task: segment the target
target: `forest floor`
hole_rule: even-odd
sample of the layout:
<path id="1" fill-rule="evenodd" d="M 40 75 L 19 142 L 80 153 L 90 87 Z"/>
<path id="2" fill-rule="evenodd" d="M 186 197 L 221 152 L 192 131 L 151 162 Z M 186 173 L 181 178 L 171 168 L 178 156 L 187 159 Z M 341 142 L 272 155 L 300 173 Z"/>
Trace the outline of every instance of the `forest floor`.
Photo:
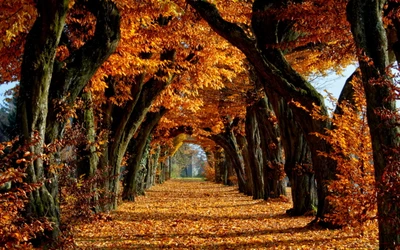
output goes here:
<path id="1" fill-rule="evenodd" d="M 376 225 L 371 226 L 363 230 L 356 229 L 331 230 L 307 227 L 308 223 L 314 218 L 310 216 L 292 217 L 286 216 L 285 211 L 291 207 L 291 203 L 283 199 L 273 199 L 269 201 L 256 200 L 238 193 L 237 188 L 201 181 L 170 180 L 163 184 L 155 186 L 146 192 L 146 196 L 138 197 L 136 202 L 123 203 L 118 210 L 110 214 L 110 219 L 97 221 L 90 224 L 78 225 L 74 230 L 76 245 L 82 249 L 159 249 L 163 248 L 184 249 L 377 249 L 378 245 Z"/>

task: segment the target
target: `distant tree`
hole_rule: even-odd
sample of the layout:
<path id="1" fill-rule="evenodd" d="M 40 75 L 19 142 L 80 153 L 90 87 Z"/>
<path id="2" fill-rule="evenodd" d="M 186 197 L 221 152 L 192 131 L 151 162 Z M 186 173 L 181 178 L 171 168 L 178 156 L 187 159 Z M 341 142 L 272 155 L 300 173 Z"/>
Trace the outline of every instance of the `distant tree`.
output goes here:
<path id="1" fill-rule="evenodd" d="M 188 166 L 191 164 L 191 158 L 192 160 L 191 153 L 191 149 L 188 143 L 183 143 L 181 147 L 178 149 L 173 157 L 173 167 L 180 178 L 181 177 L 188 177 L 190 176 L 188 172 L 189 170 Z"/>
<path id="2" fill-rule="evenodd" d="M 16 121 L 16 104 L 17 100 L 14 96 L 10 98 L 6 98 L 1 104 L 0 102 L 0 142 L 10 141 L 12 138 L 16 136 L 16 131 L 15 127 Z"/>

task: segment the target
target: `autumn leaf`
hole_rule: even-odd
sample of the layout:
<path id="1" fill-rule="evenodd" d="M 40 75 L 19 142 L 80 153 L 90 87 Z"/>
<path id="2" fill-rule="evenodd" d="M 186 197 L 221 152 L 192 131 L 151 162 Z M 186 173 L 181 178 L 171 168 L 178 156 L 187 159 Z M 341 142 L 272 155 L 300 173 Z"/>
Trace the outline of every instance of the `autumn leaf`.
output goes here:
<path id="1" fill-rule="evenodd" d="M 253 199 L 238 193 L 236 187 L 229 187 L 202 181 L 171 180 L 161 185 L 155 186 L 146 192 L 146 196 L 138 197 L 136 201 L 122 204 L 117 211 L 111 213 L 111 220 L 107 222 L 101 221 L 79 225 L 75 229 L 77 236 L 76 240 L 78 247 L 84 249 L 101 248 L 130 248 L 151 249 L 169 247 L 173 248 L 208 249 L 239 249 L 243 248 L 260 249 L 330 249 L 377 248 L 377 230 L 376 223 L 364 232 L 364 236 L 360 236 L 358 232 L 350 230 L 340 230 L 310 229 L 306 227 L 311 217 L 289 217 L 284 212 L 292 206 L 289 202 L 278 199 L 272 199 L 267 202 Z"/>

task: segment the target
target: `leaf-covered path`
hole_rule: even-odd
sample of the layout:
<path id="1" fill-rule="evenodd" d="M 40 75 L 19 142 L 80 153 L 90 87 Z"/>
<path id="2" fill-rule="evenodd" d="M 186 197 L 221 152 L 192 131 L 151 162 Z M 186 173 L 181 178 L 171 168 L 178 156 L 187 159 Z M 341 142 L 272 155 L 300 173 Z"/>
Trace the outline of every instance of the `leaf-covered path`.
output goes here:
<path id="1" fill-rule="evenodd" d="M 123 203 L 118 210 L 112 213 L 110 220 L 94 222 L 76 227 L 76 242 L 80 248 L 87 249 L 158 249 L 163 248 L 186 249 L 353 249 L 357 248 L 368 249 L 377 248 L 376 231 L 366 231 L 362 237 L 360 232 L 336 230 L 310 229 L 305 227 L 313 217 L 287 217 L 284 212 L 291 207 L 290 203 L 280 199 L 268 201 L 256 200 L 238 193 L 236 187 L 228 187 L 208 182 L 194 181 L 171 180 L 161 185 L 156 186 L 147 191 L 146 196 L 137 198 L 137 202 Z"/>

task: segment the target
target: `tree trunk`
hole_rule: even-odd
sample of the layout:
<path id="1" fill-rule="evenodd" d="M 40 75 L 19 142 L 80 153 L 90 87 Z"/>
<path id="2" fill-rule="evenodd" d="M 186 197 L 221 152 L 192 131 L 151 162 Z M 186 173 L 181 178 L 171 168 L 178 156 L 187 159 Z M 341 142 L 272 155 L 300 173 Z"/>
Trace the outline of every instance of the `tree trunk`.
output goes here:
<path id="1" fill-rule="evenodd" d="M 93 106 L 91 92 L 83 92 L 82 95 L 82 100 L 86 103 L 83 112 L 83 128 L 86 136 L 86 140 L 84 144 L 80 150 L 79 149 L 81 159 L 78 164 L 77 172 L 78 176 L 85 175 L 85 178 L 89 178 L 94 176 L 98 164 L 99 158 L 96 151 L 95 141 L 96 139 L 96 130 L 94 122 Z"/>
<path id="2" fill-rule="evenodd" d="M 170 160 L 170 156 L 167 156 L 164 162 L 166 170 L 166 180 L 170 180 L 171 178 L 171 169 Z M 161 148 L 160 149 L 161 151 Z"/>
<path id="3" fill-rule="evenodd" d="M 318 206 L 318 201 L 317 192 L 310 151 L 303 135 L 303 132 L 295 120 L 292 111 L 284 100 L 278 96 L 269 93 L 269 98 L 278 120 L 282 140 L 281 140 L 285 155 L 285 160 L 284 169 L 291 183 L 291 190 L 292 194 L 293 208 L 287 211 L 290 215 L 302 215 L 311 211 Z"/>
<path id="4" fill-rule="evenodd" d="M 394 85 L 387 73 L 387 69 L 389 62 L 386 32 L 384 26 L 382 18 L 384 6 L 387 1 L 381 0 L 362 1 L 360 0 L 350 0 L 348 4 L 347 13 L 354 39 L 357 47 L 362 52 L 359 56 L 359 63 L 362 75 L 362 80 L 366 95 L 367 107 L 367 117 L 371 135 L 376 184 L 378 189 L 377 202 L 378 200 L 378 212 L 380 249 L 394 249 L 400 246 L 400 201 L 398 195 L 395 191 L 395 187 L 400 179 L 399 168 L 400 161 L 398 151 L 400 145 L 399 130 L 397 123 L 395 114 L 397 113 L 395 100 L 392 98 Z"/>
<path id="5" fill-rule="evenodd" d="M 128 152 L 132 154 L 128 161 L 127 170 L 128 171 L 124 179 L 124 185 L 122 197 L 123 200 L 134 201 L 135 192 L 134 187 L 136 187 L 136 180 L 137 174 L 139 170 L 141 161 L 143 157 L 148 139 L 150 135 L 162 117 L 167 111 L 165 108 L 161 108 L 158 112 L 149 112 L 146 116 L 146 120 L 142 124 L 135 139 L 130 143 Z M 149 176 L 151 173 L 151 168 L 150 171 Z"/>
<path id="6" fill-rule="evenodd" d="M 148 176 L 146 184 L 146 190 L 155 184 L 155 177 L 157 169 L 159 165 L 164 164 L 164 169 L 167 170 L 168 168 L 168 166 L 167 165 L 163 163 L 158 163 L 161 151 L 161 147 L 159 146 L 157 146 L 156 153 L 152 155 L 153 161 L 153 163 L 149 169 Z M 167 180 L 168 176 L 166 171 L 165 176 L 165 180 Z"/>
<path id="7" fill-rule="evenodd" d="M 246 181 L 245 194 L 249 196 L 253 196 L 253 189 L 254 191 L 253 184 L 253 180 L 251 166 L 251 157 L 249 154 L 248 146 L 247 141 L 245 136 L 238 134 L 237 133 L 236 138 L 237 142 L 243 157 L 244 166 L 245 180 Z"/>
<path id="8" fill-rule="evenodd" d="M 316 185 L 314 175 L 312 170 L 310 171 L 312 165 L 307 165 L 293 164 L 291 163 L 286 166 L 289 170 L 290 178 L 292 193 L 293 208 L 288 210 L 287 213 L 291 215 L 298 216 L 308 213 L 312 212 L 317 205 L 317 198 Z"/>
<path id="9" fill-rule="evenodd" d="M 159 172 L 158 184 L 161 184 L 165 182 L 165 170 L 164 172 L 165 166 L 162 164 L 158 165 L 155 165 L 155 169 L 159 169 L 158 173 Z M 188 176 L 187 174 L 186 176 Z"/>
<path id="10" fill-rule="evenodd" d="M 96 130 L 94 122 L 93 106 L 91 92 L 82 92 L 82 99 L 85 104 L 83 108 L 82 115 L 83 128 L 84 130 L 86 140 L 80 145 L 78 147 L 79 157 L 77 164 L 77 174 L 78 178 L 82 176 L 87 180 L 94 177 L 96 172 L 99 161 L 97 150 L 95 145 L 96 135 Z M 98 196 L 96 193 L 96 183 L 92 182 L 90 188 L 90 192 L 94 194 L 94 196 L 90 198 L 89 203 L 93 204 L 95 212 L 101 211 L 98 205 Z"/>
<path id="11" fill-rule="evenodd" d="M 244 193 L 246 185 L 244 175 L 243 159 L 240 152 L 235 138 L 232 131 L 228 127 L 224 134 L 213 135 L 212 138 L 215 142 L 223 148 L 225 153 L 225 159 L 231 164 L 229 164 L 235 171 L 236 175 L 238 179 L 239 192 Z"/>
<path id="12" fill-rule="evenodd" d="M 37 3 L 38 16 L 27 37 L 24 52 L 21 70 L 21 75 L 20 88 L 18 102 L 17 120 L 19 128 L 19 133 L 23 139 L 22 143 L 27 143 L 31 145 L 30 150 L 34 157 L 39 157 L 31 162 L 27 168 L 27 182 L 31 183 L 42 182 L 43 184 L 39 189 L 32 191 L 29 195 L 29 201 L 26 211 L 28 215 L 38 218 L 45 217 L 53 224 L 53 229 L 46 233 L 49 241 L 55 242 L 58 238 L 60 232 L 59 227 L 60 222 L 58 196 L 58 177 L 47 169 L 41 156 L 44 152 L 46 120 L 48 113 L 48 100 L 49 90 L 53 74 L 53 70 L 56 52 L 64 25 L 68 7 L 68 0 L 60 1 L 39 0 Z M 39 237 L 36 244 L 41 244 L 45 241 L 45 237 Z"/>
<path id="13" fill-rule="evenodd" d="M 144 192 L 144 191 L 152 186 L 152 176 L 155 163 L 152 159 L 154 156 L 155 155 L 151 155 L 149 161 L 150 164 L 147 165 L 147 172 L 145 173 L 145 177 L 143 183 L 144 186 L 143 190 L 143 194 Z"/>
<path id="14" fill-rule="evenodd" d="M 232 185 L 231 181 L 230 183 L 230 177 L 234 174 L 231 172 L 233 172 L 231 164 L 226 156 L 225 157 L 226 153 L 223 151 L 222 150 L 222 155 L 220 163 L 220 167 L 221 179 L 223 185 Z"/>
<path id="15" fill-rule="evenodd" d="M 230 158 L 225 158 L 224 165 L 224 185 L 230 186 L 234 186 L 235 184 L 233 181 L 233 177 L 235 176 L 235 172 L 234 169 L 233 164 Z"/>
<path id="16" fill-rule="evenodd" d="M 38 17 L 27 38 L 21 70 L 20 93 L 18 108 L 18 114 L 21 134 L 27 142 L 34 132 L 39 139 L 35 138 L 36 143 L 32 146 L 31 151 L 38 156 L 42 155 L 44 143 L 48 144 L 62 137 L 62 129 L 66 120 L 61 121 L 57 120 L 57 110 L 54 105 L 56 99 L 68 99 L 67 103 L 73 103 L 78 95 L 98 68 L 108 57 L 114 51 L 119 39 L 119 13 L 112 2 L 99 0 L 82 3 L 96 18 L 96 31 L 92 39 L 79 49 L 75 51 L 64 61 L 60 63 L 55 60 L 56 50 L 59 44 L 62 32 L 67 29 L 65 25 L 65 19 L 68 7 L 69 1 L 56 1 L 37 0 Z M 48 171 L 47 167 L 39 157 L 28 169 L 28 181 L 34 182 L 47 180 L 45 185 L 32 193 L 27 209 L 27 213 L 37 217 L 48 217 L 50 221 L 54 223 L 53 231 L 48 236 L 48 240 L 55 240 L 59 233 L 58 177 L 56 173 Z M 49 158 L 54 160 L 54 155 Z"/>
<path id="17" fill-rule="evenodd" d="M 136 140 L 131 142 L 128 148 L 128 154 L 130 151 L 131 155 L 127 163 L 127 172 L 123 180 L 123 188 L 122 199 L 125 201 L 135 201 L 135 197 L 137 194 L 137 190 L 136 188 L 138 184 L 137 181 L 141 178 L 137 178 L 142 167 L 142 160 L 145 154 L 146 145 L 148 144 L 148 138 L 142 139 L 140 140 Z"/>
<path id="18" fill-rule="evenodd" d="M 262 155 L 263 153 L 260 146 L 261 141 L 258 124 L 256 116 L 256 111 L 257 107 L 253 104 L 253 105 L 247 107 L 246 112 L 246 121 L 245 126 L 246 132 L 246 136 L 248 143 L 249 158 L 250 164 L 250 168 L 252 172 L 253 192 L 253 199 L 260 199 L 264 198 L 264 192 L 263 165 L 263 159 Z"/>
<path id="19" fill-rule="evenodd" d="M 260 133 L 260 146 L 262 150 L 263 162 L 264 190 L 264 199 L 272 198 L 276 198 L 286 194 L 284 179 L 284 173 L 282 149 L 280 132 L 277 123 L 278 121 L 273 110 L 271 105 L 266 97 L 264 97 L 255 104 L 255 111 Z"/>
<path id="20" fill-rule="evenodd" d="M 215 182 L 218 183 L 222 183 L 223 175 L 224 171 L 223 170 L 223 157 L 222 148 L 221 150 L 218 146 L 217 148 L 214 155 L 215 162 L 214 167 L 215 165 Z"/>
<path id="21" fill-rule="evenodd" d="M 58 118 L 59 102 L 70 108 L 74 105 L 77 98 L 97 70 L 103 63 L 115 50 L 118 44 L 120 37 L 120 15 L 116 6 L 112 1 L 104 0 L 96 0 L 92 1 L 77 1 L 77 3 L 84 5 L 85 9 L 96 17 L 95 35 L 90 39 L 81 47 L 74 51 L 70 51 L 70 56 L 61 62 L 55 62 L 53 78 L 51 79 L 51 83 L 48 102 L 49 108 L 49 116 L 47 117 L 46 138 L 47 144 L 56 139 L 61 137 L 67 117 Z M 61 42 L 69 44 L 71 41 L 65 39 Z"/>
<path id="22" fill-rule="evenodd" d="M 149 154 L 150 146 L 150 141 L 148 141 L 148 143 L 146 147 L 146 152 L 141 162 L 140 169 L 137 174 L 135 182 L 136 186 L 135 187 L 135 196 L 138 195 L 145 195 L 146 178 L 147 176 L 148 171 L 153 167 L 153 163 Z"/>

